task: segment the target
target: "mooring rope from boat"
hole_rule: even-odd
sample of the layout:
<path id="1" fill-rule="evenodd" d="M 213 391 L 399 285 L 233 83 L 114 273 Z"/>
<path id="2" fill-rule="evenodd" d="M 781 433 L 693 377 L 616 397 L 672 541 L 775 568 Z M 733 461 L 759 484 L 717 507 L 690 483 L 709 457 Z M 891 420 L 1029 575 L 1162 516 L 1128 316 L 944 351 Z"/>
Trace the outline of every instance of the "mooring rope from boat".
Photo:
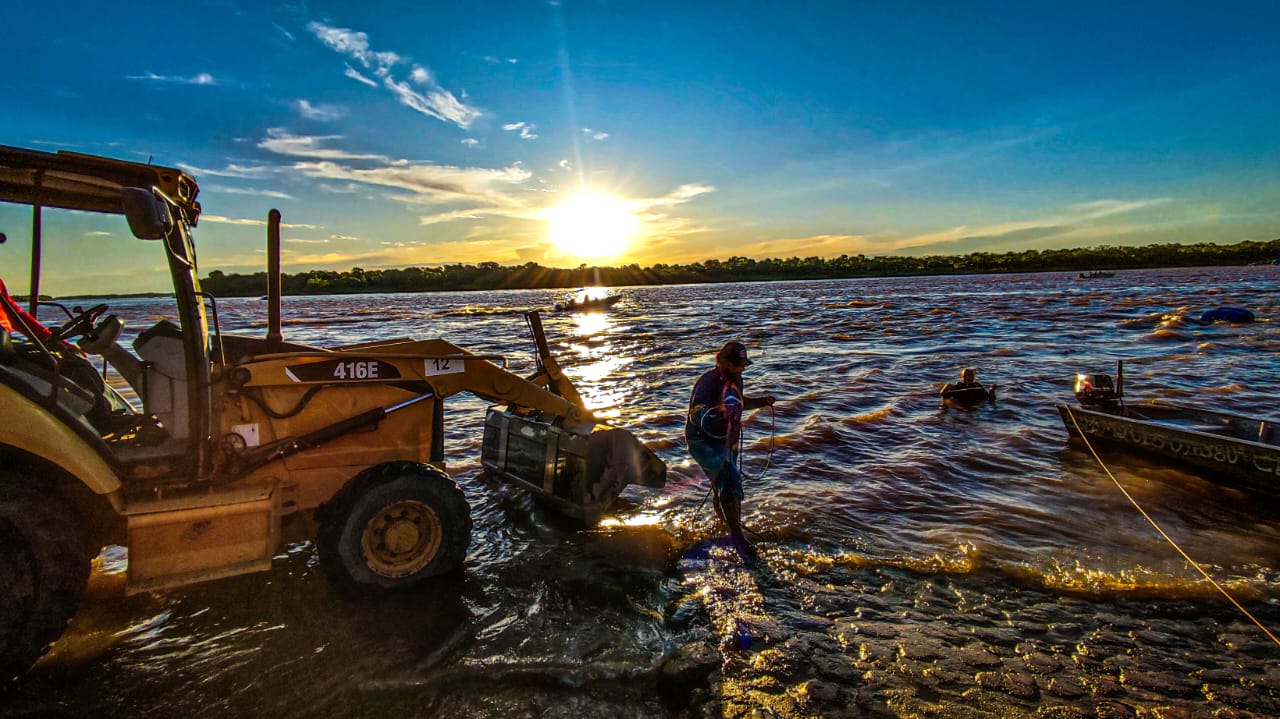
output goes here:
<path id="1" fill-rule="evenodd" d="M 1259 628 L 1275 645 L 1280 646 L 1280 639 L 1255 617 L 1220 584 L 1179 546 L 1142 507 L 1122 485 L 1102 460 L 1077 423 L 1073 412 L 1068 406 L 1067 410 L 1078 435 L 1107 475 L 1124 496 L 1164 539 L 1219 592 L 1239 611 Z"/>

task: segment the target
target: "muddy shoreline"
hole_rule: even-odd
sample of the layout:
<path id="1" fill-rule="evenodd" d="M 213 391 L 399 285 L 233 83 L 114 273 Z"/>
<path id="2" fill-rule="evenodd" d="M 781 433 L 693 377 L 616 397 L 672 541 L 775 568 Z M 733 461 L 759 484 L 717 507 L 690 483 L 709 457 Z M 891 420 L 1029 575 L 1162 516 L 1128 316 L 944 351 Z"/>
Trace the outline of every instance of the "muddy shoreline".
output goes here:
<path id="1" fill-rule="evenodd" d="M 773 552 L 744 565 L 725 548 L 712 550 L 710 557 L 680 562 L 682 582 L 707 584 L 717 589 L 685 596 L 672 612 L 673 620 L 687 619 L 689 634 L 702 637 L 677 650 L 672 667 L 691 663 L 707 670 L 705 686 L 688 689 L 686 706 L 666 705 L 682 717 L 1161 717 L 1267 717 L 1280 715 L 1280 648 L 1231 607 L 1179 601 L 1093 601 L 987 581 L 979 577 L 926 576 L 899 569 L 830 570 L 797 577 L 788 572 L 786 559 Z M 1280 609 L 1272 603 L 1252 608 L 1263 622 L 1280 620 Z"/>

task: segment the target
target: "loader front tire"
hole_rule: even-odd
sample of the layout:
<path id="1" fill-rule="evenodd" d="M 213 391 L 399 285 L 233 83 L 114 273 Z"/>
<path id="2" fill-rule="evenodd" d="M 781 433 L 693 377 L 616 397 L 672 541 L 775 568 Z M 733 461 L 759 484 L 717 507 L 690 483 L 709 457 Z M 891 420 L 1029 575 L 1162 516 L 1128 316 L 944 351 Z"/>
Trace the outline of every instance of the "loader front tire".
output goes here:
<path id="1" fill-rule="evenodd" d="M 0 695 L 14 678 L 22 674 L 59 638 L 77 609 L 88 580 L 91 558 L 87 556 L 86 543 L 79 522 L 64 502 L 15 484 L 22 477 L 0 476 Z"/>
<path id="2" fill-rule="evenodd" d="M 429 465 L 407 462 L 394 462 L 367 470 L 336 495 L 321 516 L 321 529 L 318 542 L 322 562 L 336 579 L 359 588 L 394 589 L 404 588 L 456 569 L 463 563 L 470 542 L 471 522 L 469 507 L 460 489 L 446 473 Z"/>

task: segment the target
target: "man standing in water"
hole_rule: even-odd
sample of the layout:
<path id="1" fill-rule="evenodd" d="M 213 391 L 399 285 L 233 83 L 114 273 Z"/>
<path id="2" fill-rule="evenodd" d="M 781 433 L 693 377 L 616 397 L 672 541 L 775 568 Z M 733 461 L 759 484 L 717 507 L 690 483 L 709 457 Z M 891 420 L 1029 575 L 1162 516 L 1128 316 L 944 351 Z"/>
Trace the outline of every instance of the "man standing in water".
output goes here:
<path id="1" fill-rule="evenodd" d="M 750 363 L 745 345 L 737 341 L 729 341 L 716 353 L 716 366 L 701 376 L 694 386 L 690 400 L 685 431 L 689 452 L 711 481 L 717 512 L 729 527 L 733 543 L 742 553 L 753 553 L 754 549 L 743 533 L 741 521 L 741 504 L 744 498 L 741 474 L 737 465 L 738 446 L 741 435 L 741 411 L 774 405 L 773 396 L 747 397 L 743 392 L 742 373 Z"/>
<path id="2" fill-rule="evenodd" d="M 976 379 L 976 369 L 969 367 L 962 370 L 960 382 L 947 384 L 940 390 L 943 403 L 954 402 L 964 406 L 972 407 L 983 402 L 994 402 L 996 398 L 995 390 L 997 386 L 993 384 L 988 387 L 979 384 Z"/>

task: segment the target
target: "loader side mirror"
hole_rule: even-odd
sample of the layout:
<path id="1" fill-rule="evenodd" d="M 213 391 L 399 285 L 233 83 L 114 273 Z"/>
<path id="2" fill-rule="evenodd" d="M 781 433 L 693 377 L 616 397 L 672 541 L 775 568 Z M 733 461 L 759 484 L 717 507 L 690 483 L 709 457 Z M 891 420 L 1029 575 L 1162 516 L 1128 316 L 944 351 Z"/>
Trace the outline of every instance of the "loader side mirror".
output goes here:
<path id="1" fill-rule="evenodd" d="M 162 239 L 173 229 L 174 221 L 167 202 L 149 189 L 131 187 L 122 189 L 122 200 L 123 208 L 131 230 L 136 238 L 149 240 Z"/>

